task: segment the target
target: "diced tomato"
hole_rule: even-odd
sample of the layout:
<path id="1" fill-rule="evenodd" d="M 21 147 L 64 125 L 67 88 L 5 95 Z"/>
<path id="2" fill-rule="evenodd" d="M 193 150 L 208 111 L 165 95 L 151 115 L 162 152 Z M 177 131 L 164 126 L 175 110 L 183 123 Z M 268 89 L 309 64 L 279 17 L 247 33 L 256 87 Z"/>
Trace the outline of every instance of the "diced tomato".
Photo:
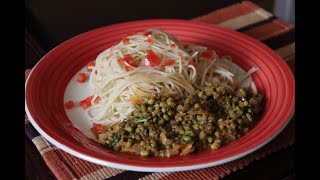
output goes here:
<path id="1" fill-rule="evenodd" d="M 131 71 L 135 69 L 134 67 L 130 66 L 126 66 L 125 69 L 127 71 Z"/>
<path id="2" fill-rule="evenodd" d="M 151 67 L 149 66 L 153 67 L 158 65 L 161 64 L 162 61 L 156 53 L 151 50 L 149 50 L 147 55 L 144 61 L 145 65 Z"/>
<path id="3" fill-rule="evenodd" d="M 134 67 L 130 66 L 126 66 L 122 58 L 118 60 L 118 62 L 122 68 L 126 70 L 126 71 L 130 71 L 134 70 Z"/>
<path id="4" fill-rule="evenodd" d="M 104 128 L 105 127 L 101 124 L 93 123 L 93 127 L 96 131 L 100 133 L 103 132 Z"/>
<path id="5" fill-rule="evenodd" d="M 91 131 L 95 134 L 93 135 L 97 136 L 104 131 L 106 127 L 101 124 L 93 123 L 93 128 L 92 126 Z"/>
<path id="6" fill-rule="evenodd" d="M 176 44 L 171 44 L 170 47 L 175 48 L 176 46 Z"/>
<path id="7" fill-rule="evenodd" d="M 77 79 L 78 82 L 81 83 L 85 82 L 87 78 L 85 73 L 79 73 Z"/>
<path id="8" fill-rule="evenodd" d="M 123 44 L 126 45 L 130 44 L 130 39 L 126 37 L 123 37 L 122 40 Z"/>
<path id="9" fill-rule="evenodd" d="M 126 62 L 132 66 L 137 67 L 137 65 L 132 56 L 130 55 L 132 54 L 128 54 L 126 55 L 121 59 Z"/>
<path id="10" fill-rule="evenodd" d="M 73 101 L 69 101 L 64 104 L 65 109 L 72 109 L 75 105 Z"/>
<path id="11" fill-rule="evenodd" d="M 88 67 L 91 66 L 95 66 L 95 62 L 94 61 L 90 61 L 87 65 Z"/>
<path id="12" fill-rule="evenodd" d="M 130 100 L 133 105 L 135 105 L 140 104 L 141 100 L 139 97 L 132 97 L 131 95 Z"/>
<path id="13" fill-rule="evenodd" d="M 86 98 L 86 100 L 90 102 L 91 105 L 91 100 L 92 100 L 94 96 L 93 95 Z"/>
<path id="14" fill-rule="evenodd" d="M 149 37 L 145 40 L 143 41 L 146 42 L 147 42 L 151 44 L 155 41 L 154 40 L 153 36 L 149 35 L 151 36 L 147 36 Z"/>
<path id="15" fill-rule="evenodd" d="M 85 101 L 80 101 L 80 106 L 84 109 L 86 109 L 91 106 L 91 102 L 90 105 L 87 101 L 83 100 Z"/>
<path id="16" fill-rule="evenodd" d="M 87 72 L 92 72 L 92 68 L 95 66 L 95 62 L 91 61 L 87 64 Z"/>
<path id="17" fill-rule="evenodd" d="M 93 98 L 93 96 L 90 96 L 85 99 L 81 101 L 80 102 L 80 106 L 84 109 L 86 109 L 91 106 L 91 101 Z"/>
<path id="18" fill-rule="evenodd" d="M 129 54 L 128 54 L 126 55 L 122 58 L 119 59 L 118 62 L 122 68 L 123 68 L 127 71 L 130 71 L 135 69 L 133 67 L 138 67 L 136 66 L 138 66 L 131 55 Z M 131 66 L 126 66 L 126 65 L 124 62 L 126 62 Z M 132 66 L 133 66 L 132 68 L 131 65 Z"/>
<path id="19" fill-rule="evenodd" d="M 202 52 L 200 56 L 200 57 L 207 58 L 208 58 L 208 59 L 212 57 L 213 53 L 213 51 L 212 50 L 208 50 L 203 52 Z"/>
<path id="20" fill-rule="evenodd" d="M 148 36 L 152 34 L 152 32 L 147 30 L 140 33 L 144 36 Z"/>
<path id="21" fill-rule="evenodd" d="M 191 60 L 190 62 L 189 60 L 189 64 L 194 66 L 196 69 L 197 66 L 195 62 L 193 61 L 195 60 Z"/>
<path id="22" fill-rule="evenodd" d="M 175 64 L 175 60 L 171 59 L 167 60 L 164 61 L 164 66 L 170 66 L 174 64 Z"/>
<path id="23" fill-rule="evenodd" d="M 117 60 L 119 61 L 118 62 L 122 68 L 125 68 L 125 64 L 122 58 L 121 58 Z"/>

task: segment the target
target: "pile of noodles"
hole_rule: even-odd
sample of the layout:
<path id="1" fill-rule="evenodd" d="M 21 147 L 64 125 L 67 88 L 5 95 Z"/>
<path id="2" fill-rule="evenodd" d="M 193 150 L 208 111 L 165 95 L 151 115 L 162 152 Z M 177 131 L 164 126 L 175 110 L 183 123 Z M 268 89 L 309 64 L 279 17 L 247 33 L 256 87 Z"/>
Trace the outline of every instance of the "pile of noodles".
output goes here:
<path id="1" fill-rule="evenodd" d="M 134 103 L 133 103 L 150 97 L 155 92 L 165 96 L 184 96 L 193 93 L 196 88 L 200 88 L 208 83 L 215 82 L 223 85 L 231 89 L 233 89 L 246 80 L 246 86 L 250 85 L 251 75 L 258 68 L 253 68 L 246 72 L 236 73 L 234 65 L 229 57 L 219 57 L 214 50 L 209 50 L 205 47 L 191 44 L 186 47 L 182 46 L 175 37 L 169 35 L 165 32 L 157 29 L 150 29 L 146 31 L 132 34 L 124 37 L 120 43 L 100 53 L 97 58 L 89 80 L 90 91 L 94 96 L 91 107 L 87 109 L 88 119 L 96 123 L 111 125 L 124 119 L 133 111 Z M 155 54 L 161 60 L 154 64 L 153 59 L 147 55 L 151 53 Z M 134 62 L 125 60 L 128 55 L 134 60 Z"/>

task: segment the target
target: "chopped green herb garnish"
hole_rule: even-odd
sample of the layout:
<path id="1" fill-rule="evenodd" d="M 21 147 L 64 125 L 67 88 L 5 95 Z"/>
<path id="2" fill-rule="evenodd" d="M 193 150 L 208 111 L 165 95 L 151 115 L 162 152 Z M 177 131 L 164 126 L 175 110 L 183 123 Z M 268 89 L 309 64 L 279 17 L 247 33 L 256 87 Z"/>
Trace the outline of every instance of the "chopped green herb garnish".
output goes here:
<path id="1" fill-rule="evenodd" d="M 141 118 L 135 118 L 135 121 L 136 123 L 145 122 L 148 120 L 143 117 L 139 117 Z"/>
<path id="2" fill-rule="evenodd" d="M 182 141 L 181 144 L 188 144 L 194 141 L 192 140 L 188 140 L 190 141 Z"/>
<path id="3" fill-rule="evenodd" d="M 194 136 L 194 133 L 192 131 L 188 131 L 183 134 L 180 135 L 182 136 Z"/>
<path id="4" fill-rule="evenodd" d="M 120 136 L 117 134 L 116 134 L 112 136 L 111 144 L 108 145 L 108 147 L 114 149 L 114 148 L 118 143 L 120 140 Z"/>

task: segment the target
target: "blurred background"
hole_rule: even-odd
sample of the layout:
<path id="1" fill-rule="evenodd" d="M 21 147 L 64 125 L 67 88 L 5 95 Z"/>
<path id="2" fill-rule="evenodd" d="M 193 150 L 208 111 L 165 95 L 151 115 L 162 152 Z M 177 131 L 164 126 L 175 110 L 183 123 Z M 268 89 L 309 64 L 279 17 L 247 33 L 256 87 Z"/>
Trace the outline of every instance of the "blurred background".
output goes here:
<path id="1" fill-rule="evenodd" d="M 47 52 L 60 43 L 74 36 L 93 29 L 112 24 L 122 22 L 143 19 L 168 18 L 183 19 L 189 19 L 206 14 L 215 10 L 242 1 L 232 0 L 187 0 L 163 0 L 159 1 L 141 0 L 137 0 L 133 1 L 129 0 L 50 0 L 25 0 L 25 27 L 26 41 L 37 44 L 32 47 L 26 44 L 25 57 L 25 67 L 29 68 L 33 66 L 41 56 L 41 52 L 34 52 L 34 49 L 41 51 Z M 294 14 L 295 0 L 252 0 L 256 4 L 279 17 L 294 24 Z"/>

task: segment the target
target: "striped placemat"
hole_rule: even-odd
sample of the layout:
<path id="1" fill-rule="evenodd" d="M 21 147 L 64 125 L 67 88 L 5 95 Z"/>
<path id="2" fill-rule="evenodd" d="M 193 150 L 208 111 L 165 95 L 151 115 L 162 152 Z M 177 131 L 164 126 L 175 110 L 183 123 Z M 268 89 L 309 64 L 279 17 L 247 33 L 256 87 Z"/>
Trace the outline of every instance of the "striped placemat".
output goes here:
<path id="1" fill-rule="evenodd" d="M 219 179 L 226 175 L 243 168 L 253 161 L 262 158 L 271 153 L 287 147 L 295 143 L 295 123 L 294 118 L 280 135 L 268 144 L 259 150 L 240 159 L 221 165 L 204 169 L 180 172 L 135 172 L 101 166 L 82 160 L 67 153 L 53 145 L 43 138 L 33 127 L 28 120 L 27 116 L 25 116 L 25 134 L 33 141 L 41 155 L 49 167 L 58 179 L 84 179 L 88 180 L 99 179 L 143 179 L 148 180 L 163 179 L 167 180 L 172 179 L 190 179 L 194 180 L 211 179 Z M 255 38 L 261 41 L 277 52 L 289 65 L 293 72 L 295 71 L 295 30 L 294 25 L 289 24 L 278 18 L 251 2 L 245 1 L 213 12 L 203 16 L 192 19 L 192 21 L 197 21 L 209 23 L 236 30 Z M 30 70 L 25 70 L 25 79 L 29 76 Z"/>

